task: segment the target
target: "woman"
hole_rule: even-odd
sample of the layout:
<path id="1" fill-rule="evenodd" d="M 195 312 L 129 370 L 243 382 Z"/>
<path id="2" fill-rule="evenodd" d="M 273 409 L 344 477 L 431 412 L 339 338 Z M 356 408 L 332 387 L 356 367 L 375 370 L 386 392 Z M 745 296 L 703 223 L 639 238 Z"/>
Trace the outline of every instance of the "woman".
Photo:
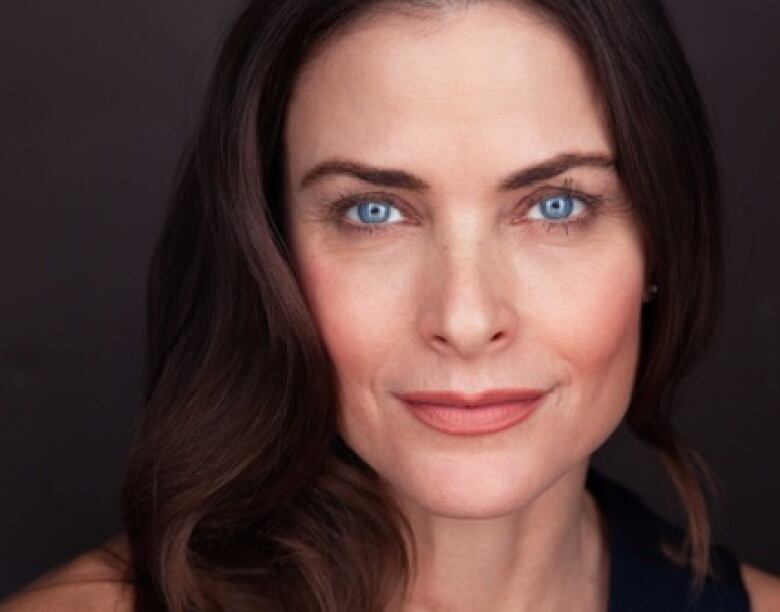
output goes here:
<path id="1" fill-rule="evenodd" d="M 129 465 L 122 502 L 127 533 L 48 576 L 8 605 L 7 610 L 56 609 L 377 611 L 382 610 L 780 610 L 780 581 L 710 541 L 706 507 L 698 480 L 707 470 L 671 429 L 670 412 L 677 383 L 700 356 L 714 325 L 719 284 L 719 208 L 714 162 L 698 93 L 660 4 L 649 0 L 547 0 L 535 2 L 270 0 L 250 3 L 228 38 L 150 273 L 147 407 Z M 589 468 L 589 458 L 624 419 L 664 460 L 688 514 L 686 530 L 678 530 L 648 511 L 634 495 Z"/>

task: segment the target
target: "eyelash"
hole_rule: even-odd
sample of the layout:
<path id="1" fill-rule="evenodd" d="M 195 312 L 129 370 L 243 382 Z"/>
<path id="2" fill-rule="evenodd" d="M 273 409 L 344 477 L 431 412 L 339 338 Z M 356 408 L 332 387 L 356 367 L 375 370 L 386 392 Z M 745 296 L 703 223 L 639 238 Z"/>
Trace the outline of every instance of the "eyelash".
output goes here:
<path id="1" fill-rule="evenodd" d="M 530 195 L 526 200 L 533 198 L 526 210 L 531 208 L 549 199 L 562 196 L 583 202 L 587 211 L 566 221 L 555 221 L 537 220 L 548 232 L 552 229 L 565 231 L 568 236 L 570 229 L 578 228 L 588 223 L 595 214 L 596 206 L 604 201 L 604 197 L 584 193 L 578 185 L 571 179 L 565 179 L 563 187 L 544 188 L 544 193 L 540 196 Z M 379 199 L 382 203 L 389 204 L 403 212 L 403 208 L 394 197 L 381 194 L 363 194 L 359 195 L 343 194 L 336 201 L 329 205 L 329 216 L 334 218 L 338 226 L 346 230 L 367 234 L 390 231 L 390 227 L 399 223 L 371 224 L 358 225 L 344 221 L 346 211 L 357 205 Z"/>

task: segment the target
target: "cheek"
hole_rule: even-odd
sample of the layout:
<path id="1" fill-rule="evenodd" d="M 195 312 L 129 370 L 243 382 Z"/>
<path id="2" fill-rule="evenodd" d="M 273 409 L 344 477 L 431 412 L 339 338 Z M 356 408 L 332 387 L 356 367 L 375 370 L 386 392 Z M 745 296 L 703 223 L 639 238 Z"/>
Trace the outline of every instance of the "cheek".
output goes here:
<path id="1" fill-rule="evenodd" d="M 408 296 L 401 287 L 408 286 L 408 279 L 397 277 L 399 284 L 388 278 L 388 271 L 349 262 L 348 258 L 316 257 L 312 251 L 307 258 L 304 252 L 299 264 L 303 287 L 321 337 L 335 366 L 340 407 L 339 414 L 339 429 L 346 442 L 362 459 L 383 474 L 383 456 L 387 455 L 387 411 L 376 399 L 384 393 L 378 386 L 387 378 L 383 373 L 389 371 L 399 360 L 399 344 L 409 333 Z"/>
<path id="2" fill-rule="evenodd" d="M 642 295 L 644 284 L 644 261 L 638 240 L 615 240 L 610 247 L 592 258 L 584 257 L 564 274 L 557 275 L 555 284 L 548 282 L 549 292 L 545 295 L 546 311 L 536 322 L 538 345 L 551 350 L 554 361 L 562 366 L 562 396 L 560 416 L 568 425 L 555 433 L 568 437 L 568 443 L 579 452 L 587 454 L 604 442 L 621 420 L 629 403 L 639 354 Z"/>
<path id="3" fill-rule="evenodd" d="M 404 297 L 403 287 L 408 285 L 408 274 L 401 271 L 402 266 L 381 266 L 358 264 L 348 258 L 329 254 L 327 249 L 304 249 L 300 250 L 298 263 L 304 292 L 321 335 L 336 366 L 341 384 L 350 385 L 359 384 L 367 385 L 393 350 L 404 329 L 408 330 L 408 299 Z M 389 278 L 388 273 L 394 274 L 395 278 Z"/>
<path id="4" fill-rule="evenodd" d="M 608 375 L 611 364 L 628 359 L 635 352 L 639 329 L 639 319 L 641 311 L 642 273 L 641 266 L 628 264 L 623 261 L 612 265 L 606 264 L 590 268 L 578 279 L 572 279 L 568 286 L 568 300 L 562 295 L 559 300 L 550 300 L 550 314 L 554 303 L 561 305 L 555 309 L 557 326 L 560 331 L 548 330 L 552 337 L 550 340 L 576 373 L 586 377 Z"/>

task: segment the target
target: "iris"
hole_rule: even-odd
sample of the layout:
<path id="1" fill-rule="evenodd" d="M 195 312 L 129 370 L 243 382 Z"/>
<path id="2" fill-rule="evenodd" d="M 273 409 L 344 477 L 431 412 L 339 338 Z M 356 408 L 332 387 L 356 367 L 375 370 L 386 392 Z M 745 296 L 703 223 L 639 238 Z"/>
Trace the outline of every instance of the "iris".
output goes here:
<path id="1" fill-rule="evenodd" d="M 358 205 L 357 209 L 360 220 L 365 223 L 380 223 L 386 221 L 388 218 L 390 213 L 390 209 L 387 205 L 378 204 L 374 202 L 366 202 Z"/>
<path id="2" fill-rule="evenodd" d="M 541 213 L 547 218 L 552 219 L 559 219 L 567 217 L 570 215 L 574 206 L 573 197 L 566 195 L 558 195 L 545 199 L 540 204 Z"/>

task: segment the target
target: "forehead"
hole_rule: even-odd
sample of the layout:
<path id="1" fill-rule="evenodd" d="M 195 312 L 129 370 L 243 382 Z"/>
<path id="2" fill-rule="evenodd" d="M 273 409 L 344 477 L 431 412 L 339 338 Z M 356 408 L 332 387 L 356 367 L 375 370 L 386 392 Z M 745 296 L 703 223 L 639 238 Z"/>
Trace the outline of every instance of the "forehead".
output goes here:
<path id="1" fill-rule="evenodd" d="M 424 18 L 397 13 L 383 14 L 358 21 L 323 45 L 298 74 L 288 111 L 285 132 L 291 175 L 299 178 L 306 168 L 326 157 L 345 156 L 386 165 L 429 165 L 430 169 L 484 168 L 487 162 L 512 167 L 564 152 L 610 151 L 599 94 L 577 47 L 550 19 L 536 12 L 503 2 L 487 2 L 428 14 Z"/>

